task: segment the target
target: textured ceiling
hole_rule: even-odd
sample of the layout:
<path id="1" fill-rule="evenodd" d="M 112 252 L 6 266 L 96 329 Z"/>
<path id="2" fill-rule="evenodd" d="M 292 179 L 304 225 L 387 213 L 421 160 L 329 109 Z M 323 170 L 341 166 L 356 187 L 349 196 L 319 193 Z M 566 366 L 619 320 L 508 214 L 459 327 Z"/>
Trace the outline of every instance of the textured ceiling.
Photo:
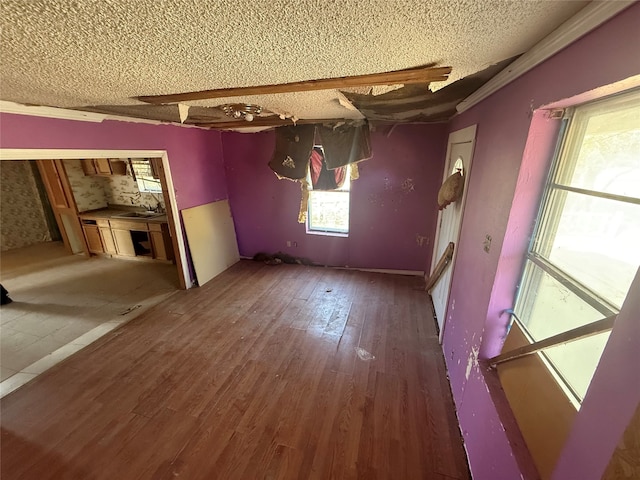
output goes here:
<path id="1" fill-rule="evenodd" d="M 426 0 L 220 0 L 216 1 L 138 0 L 3 0 L 0 4 L 1 39 L 0 50 L 0 99 L 19 103 L 66 107 L 143 105 L 133 97 L 232 87 L 285 83 L 296 81 L 383 72 L 433 63 L 454 68 L 448 82 L 430 86 L 435 90 L 527 50 L 588 3 L 578 1 Z M 320 91 L 192 102 L 196 106 L 209 107 L 232 101 L 244 101 L 261 105 L 266 109 L 303 118 L 363 118 L 360 112 L 340 106 L 337 90 Z M 155 118 L 152 112 L 163 112 L 156 107 L 130 109 L 137 116 Z"/>

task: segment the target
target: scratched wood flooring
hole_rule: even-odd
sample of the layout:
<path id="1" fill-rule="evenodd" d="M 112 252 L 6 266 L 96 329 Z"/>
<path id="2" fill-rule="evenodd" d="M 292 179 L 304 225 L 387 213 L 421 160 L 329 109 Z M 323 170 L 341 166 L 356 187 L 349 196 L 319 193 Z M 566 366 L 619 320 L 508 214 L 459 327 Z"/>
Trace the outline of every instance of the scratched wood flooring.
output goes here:
<path id="1" fill-rule="evenodd" d="M 243 260 L 205 286 L 177 294 L 89 346 L 1 400 L 1 476 L 3 480 L 26 479 L 189 479 L 428 479 L 441 480 L 470 478 L 443 362 L 427 298 L 420 278 L 288 265 L 270 266 Z"/>

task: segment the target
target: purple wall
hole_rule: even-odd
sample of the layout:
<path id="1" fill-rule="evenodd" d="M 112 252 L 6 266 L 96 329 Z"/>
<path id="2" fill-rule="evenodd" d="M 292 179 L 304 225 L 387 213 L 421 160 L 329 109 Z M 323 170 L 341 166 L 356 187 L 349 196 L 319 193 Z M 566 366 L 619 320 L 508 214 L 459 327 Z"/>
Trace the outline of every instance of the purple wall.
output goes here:
<path id="1" fill-rule="evenodd" d="M 275 140 L 273 132 L 255 134 L 223 133 L 223 146 L 230 200 L 241 255 L 252 256 L 259 251 L 272 252 L 282 251 L 298 256 L 306 257 L 320 264 L 366 268 L 425 270 L 429 269 L 437 213 L 436 204 L 437 192 L 441 182 L 446 145 L 446 125 L 413 125 L 396 127 L 389 136 L 381 132 L 372 132 L 373 158 L 359 164 L 360 178 L 352 184 L 349 238 L 306 234 L 304 225 L 297 223 L 301 194 L 299 183 L 278 179 L 267 165 L 273 151 Z M 297 247 L 287 247 L 286 241 L 297 242 Z"/>
<path id="2" fill-rule="evenodd" d="M 517 479 L 526 470 L 516 461 L 519 451 L 509 443 L 477 360 L 493 356 L 501 347 L 508 318 L 499 312 L 512 306 L 517 280 L 547 162 L 555 137 L 556 127 L 540 113 L 533 115 L 532 109 L 568 98 L 640 74 L 640 64 L 637 53 L 640 4 L 636 4 L 624 12 L 452 121 L 450 132 L 477 123 L 478 128 L 467 202 L 454 272 L 443 345 L 453 391 L 474 479 Z M 637 352 L 625 347 L 623 335 L 617 333 L 618 325 L 605 351 L 601 363 L 576 420 L 576 432 L 595 432 L 606 425 L 611 434 L 603 436 L 593 435 L 588 441 L 579 433 L 572 434 L 561 457 L 556 478 L 598 479 L 634 410 L 624 395 L 637 399 L 639 390 L 636 366 L 640 363 Z M 605 378 L 613 376 L 627 386 L 621 398 L 610 390 Z M 493 237 L 493 245 L 489 255 L 482 250 L 482 243 L 486 233 Z M 590 469 L 582 468 L 583 456 L 597 452 L 601 454 L 591 456 Z M 626 328 L 636 344 L 640 332 Z M 598 409 L 607 405 L 607 416 L 598 415 Z M 574 477 L 572 472 L 579 468 L 582 473 Z M 632 302 L 636 318 L 638 304 Z"/>
<path id="3" fill-rule="evenodd" d="M 105 121 L 101 123 L 93 123 L 9 114 L 0 114 L 0 147 L 5 148 L 38 149 L 88 149 L 123 150 L 167 150 L 178 206 L 180 210 L 227 198 L 227 192 L 223 167 L 221 137 L 218 132 L 168 125 L 156 125 L 115 121 Z"/>

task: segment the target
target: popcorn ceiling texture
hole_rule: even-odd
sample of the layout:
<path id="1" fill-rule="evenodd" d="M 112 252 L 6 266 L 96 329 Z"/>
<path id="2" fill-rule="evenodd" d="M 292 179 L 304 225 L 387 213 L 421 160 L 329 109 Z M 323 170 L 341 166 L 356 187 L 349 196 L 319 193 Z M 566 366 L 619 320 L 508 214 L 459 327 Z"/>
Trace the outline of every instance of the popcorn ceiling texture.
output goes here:
<path id="1" fill-rule="evenodd" d="M 522 53 L 583 7 L 588 2 L 481 0 L 343 0 L 339 2 L 324 0 L 220 0 L 216 1 L 170 0 L 3 0 L 0 4 L 1 39 L 0 98 L 14 102 L 65 107 L 139 104 L 132 97 L 220 88 L 259 85 L 391 71 L 431 63 L 454 68 L 449 80 L 433 87 L 439 88 L 506 58 Z M 335 90 L 292 94 L 224 99 L 193 104 L 208 106 L 241 100 L 302 118 L 360 118 L 359 114 L 338 104 Z"/>

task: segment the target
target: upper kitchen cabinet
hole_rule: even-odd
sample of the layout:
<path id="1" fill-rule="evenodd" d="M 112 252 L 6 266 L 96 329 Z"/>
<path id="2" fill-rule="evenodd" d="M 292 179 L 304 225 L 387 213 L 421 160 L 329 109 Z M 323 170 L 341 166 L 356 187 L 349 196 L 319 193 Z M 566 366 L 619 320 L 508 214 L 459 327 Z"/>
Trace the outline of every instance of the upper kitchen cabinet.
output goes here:
<path id="1" fill-rule="evenodd" d="M 127 159 L 85 159 L 81 161 L 83 170 L 86 175 L 98 175 L 102 176 L 121 175 L 127 175 Z"/>

